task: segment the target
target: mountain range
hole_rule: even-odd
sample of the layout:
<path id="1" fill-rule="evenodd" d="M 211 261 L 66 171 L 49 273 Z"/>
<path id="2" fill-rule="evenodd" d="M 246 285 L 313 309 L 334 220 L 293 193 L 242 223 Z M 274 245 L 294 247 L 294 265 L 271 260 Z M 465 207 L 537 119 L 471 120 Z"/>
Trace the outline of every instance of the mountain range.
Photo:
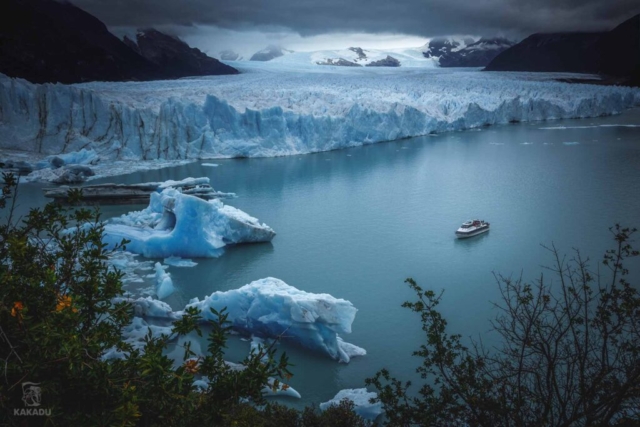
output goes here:
<path id="1" fill-rule="evenodd" d="M 233 68 L 221 63 L 177 39 L 154 30 L 140 31 L 135 44 L 131 39 L 126 43 L 108 31 L 107 27 L 97 18 L 68 2 L 60 0 L 1 0 L 0 5 L 0 72 L 11 77 L 20 77 L 35 83 L 55 82 L 72 83 L 91 81 L 137 81 L 161 79 L 171 79 L 194 75 L 229 74 L 238 73 Z"/>
<path id="2" fill-rule="evenodd" d="M 497 55 L 514 45 L 516 43 L 502 37 L 490 38 L 482 38 L 477 41 L 469 37 L 458 38 L 452 37 L 445 37 L 443 38 L 435 38 L 431 40 L 425 45 L 423 53 L 426 58 L 437 58 L 441 67 L 483 67 L 490 63 Z"/>
<path id="3" fill-rule="evenodd" d="M 610 31 L 589 33 L 566 33 L 534 34 L 496 56 L 486 67 L 486 71 L 519 71 L 564 72 L 598 74 L 612 78 L 619 84 L 640 84 L 640 15 L 636 15 Z"/>

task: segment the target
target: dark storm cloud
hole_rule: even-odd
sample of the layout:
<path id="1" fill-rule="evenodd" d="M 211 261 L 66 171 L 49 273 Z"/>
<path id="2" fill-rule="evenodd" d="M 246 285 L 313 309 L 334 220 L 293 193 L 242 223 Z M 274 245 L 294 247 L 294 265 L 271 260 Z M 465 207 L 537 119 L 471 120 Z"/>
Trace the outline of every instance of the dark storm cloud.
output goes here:
<path id="1" fill-rule="evenodd" d="M 286 27 L 305 36 L 333 32 L 402 33 L 428 37 L 449 34 L 527 34 L 535 32 L 566 31 L 587 31 L 609 29 L 640 11 L 640 2 L 636 0 L 72 0 L 75 4 L 100 18 L 109 26 L 138 27 L 169 25 L 215 25 L 221 27 L 239 29 L 273 27 Z"/>

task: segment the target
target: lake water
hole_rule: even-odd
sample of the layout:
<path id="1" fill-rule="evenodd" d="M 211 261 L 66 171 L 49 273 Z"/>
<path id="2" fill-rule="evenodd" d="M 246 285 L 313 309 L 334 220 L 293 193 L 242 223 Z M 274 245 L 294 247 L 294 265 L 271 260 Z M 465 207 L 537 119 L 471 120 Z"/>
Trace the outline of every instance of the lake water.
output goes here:
<path id="1" fill-rule="evenodd" d="M 215 291 L 237 288 L 256 279 L 274 276 L 304 291 L 328 294 L 351 301 L 359 310 L 351 334 L 344 339 L 366 349 L 368 354 L 345 365 L 290 345 L 282 344 L 294 364 L 291 385 L 304 396 L 299 405 L 329 400 L 339 389 L 362 387 L 366 378 L 385 366 L 400 378 L 417 380 L 414 369 L 418 361 L 410 353 L 423 342 L 418 317 L 399 306 L 413 296 L 403 280 L 412 276 L 424 287 L 445 291 L 441 308 L 453 332 L 486 337 L 490 327 L 487 320 L 494 315 L 491 303 L 499 297 L 492 271 L 534 280 L 552 260 L 541 245 L 554 243 L 565 253 L 576 247 L 597 261 L 613 243 L 608 228 L 616 223 L 640 226 L 640 110 L 636 109 L 614 117 L 581 120 L 518 124 L 404 140 L 332 152 L 292 157 L 206 161 L 220 167 L 206 167 L 198 163 L 101 180 L 127 183 L 208 176 L 216 190 L 238 193 L 239 198 L 226 201 L 271 226 L 278 234 L 272 243 L 231 247 L 218 259 L 200 259 L 196 268 L 169 268 L 179 291 L 165 300 L 178 310 L 193 296 L 203 297 Z M 464 220 L 478 218 L 492 222 L 490 232 L 469 240 L 455 240 L 454 231 Z M 26 184 L 20 187 L 22 208 L 41 203 L 40 184 Z M 249 343 L 233 338 L 229 357 L 239 359 L 249 351 Z M 104 207 L 105 215 L 110 216 L 130 211 L 130 207 Z M 564 126 L 568 129 L 541 129 Z"/>

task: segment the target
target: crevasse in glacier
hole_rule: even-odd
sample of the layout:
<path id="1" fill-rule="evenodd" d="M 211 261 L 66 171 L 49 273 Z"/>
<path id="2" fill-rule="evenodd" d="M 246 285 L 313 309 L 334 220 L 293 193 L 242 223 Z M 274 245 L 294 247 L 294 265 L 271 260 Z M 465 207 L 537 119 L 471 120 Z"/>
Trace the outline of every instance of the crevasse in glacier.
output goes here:
<path id="1" fill-rule="evenodd" d="M 48 84 L 38 85 L 0 75 L 0 147 L 49 155 L 92 149 L 103 159 L 116 160 L 194 159 L 199 158 L 269 156 L 309 153 L 452 130 L 457 130 L 510 122 L 599 116 L 618 113 L 640 103 L 640 90 L 621 87 L 567 84 L 524 73 L 487 73 L 453 70 L 398 70 L 381 75 L 379 70 L 359 70 L 309 73 L 288 70 L 268 73 L 256 69 L 242 75 L 159 82 L 93 83 L 69 86 Z"/>
<path id="2" fill-rule="evenodd" d="M 168 188 L 159 193 L 152 193 L 149 206 L 144 210 L 132 212 L 110 220 L 105 224 L 103 241 L 112 247 L 119 243 L 124 239 L 128 240 L 127 250 L 150 258 L 187 257 L 216 257 L 221 255 L 223 247 L 228 244 L 259 242 L 270 242 L 276 233 L 265 224 L 261 224 L 258 220 L 235 208 L 225 205 L 218 199 L 207 201 L 185 194 L 173 188 Z"/>

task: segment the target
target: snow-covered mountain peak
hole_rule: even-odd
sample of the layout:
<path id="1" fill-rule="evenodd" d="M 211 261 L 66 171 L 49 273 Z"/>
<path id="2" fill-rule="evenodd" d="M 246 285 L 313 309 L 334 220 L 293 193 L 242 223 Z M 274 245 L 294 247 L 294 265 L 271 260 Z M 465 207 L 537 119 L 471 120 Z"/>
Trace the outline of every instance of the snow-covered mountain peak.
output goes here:
<path id="1" fill-rule="evenodd" d="M 440 66 L 447 67 L 480 67 L 485 66 L 496 56 L 503 51 L 514 45 L 515 43 L 502 37 L 473 39 L 472 37 L 441 37 L 432 39 L 423 49 L 423 53 L 426 58 L 434 58 L 438 60 Z"/>
<path id="2" fill-rule="evenodd" d="M 255 53 L 250 59 L 252 61 L 269 61 L 275 58 L 277 58 L 289 53 L 293 53 L 293 51 L 285 49 L 283 47 L 275 45 L 270 45 L 265 48 Z"/>

